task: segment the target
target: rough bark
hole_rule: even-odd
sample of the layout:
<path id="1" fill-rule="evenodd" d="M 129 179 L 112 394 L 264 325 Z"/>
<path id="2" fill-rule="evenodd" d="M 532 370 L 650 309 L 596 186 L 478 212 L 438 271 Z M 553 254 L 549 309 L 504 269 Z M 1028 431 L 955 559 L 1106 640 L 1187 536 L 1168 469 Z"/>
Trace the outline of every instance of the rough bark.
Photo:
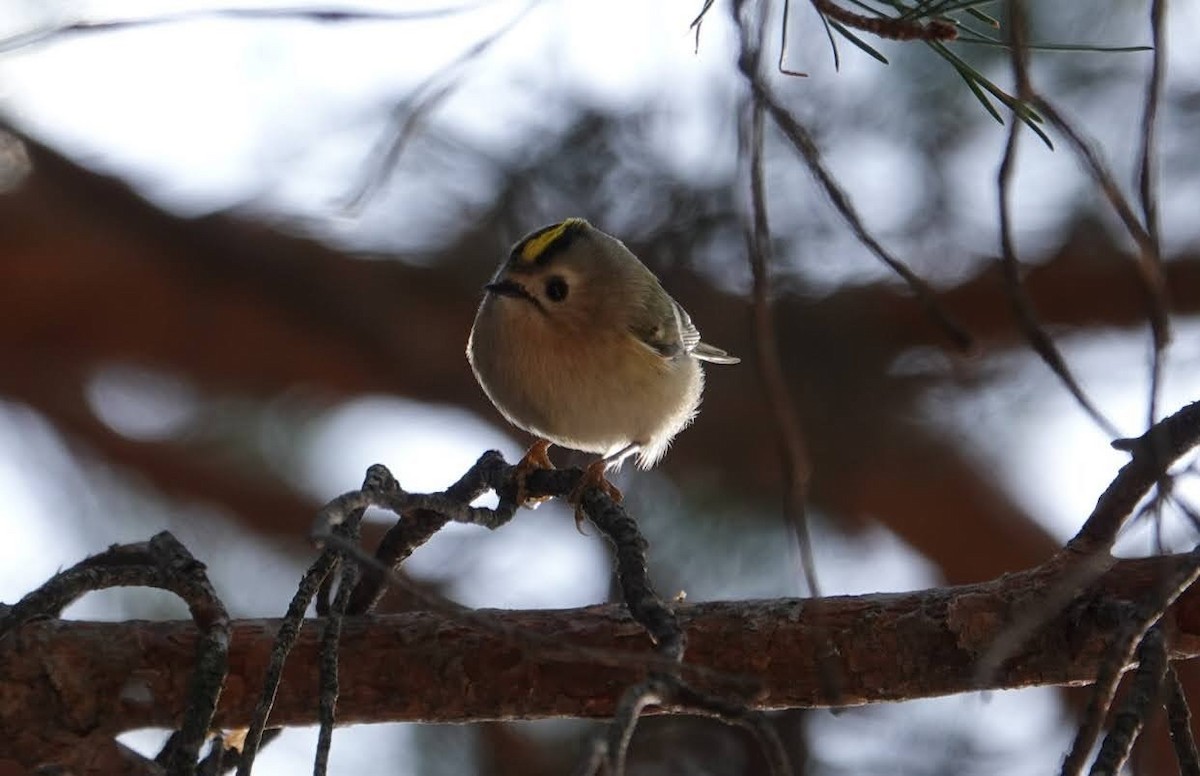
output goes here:
<path id="1" fill-rule="evenodd" d="M 978 656 L 1024 612 L 1037 605 L 1060 576 L 1045 569 L 1010 575 L 988 583 L 907 593 L 828 598 L 818 603 L 797 599 L 711 603 L 679 607 L 690 637 L 686 665 L 704 669 L 688 676 L 696 686 L 721 691 L 753 685 L 751 705 L 760 709 L 858 704 L 942 695 L 973 690 L 1088 683 L 1116 629 L 1106 613 L 1148 594 L 1179 565 L 1179 556 L 1120 561 L 989 678 L 976 677 Z M 500 627 L 484 629 L 463 620 L 426 612 L 347 620 L 342 641 L 338 720 L 343 723 L 398 721 L 468 722 L 481 720 L 609 716 L 621 691 L 642 676 L 650 651 L 644 633 L 617 605 L 558 611 L 495 611 L 487 614 Z M 194 659 L 194 628 L 190 622 L 92 622 L 46 621 L 29 623 L 0 644 L 0 738 L 27 765 L 87 738 L 142 727 L 170 727 L 179 719 Z M 215 722 L 222 727 L 244 726 L 251 717 L 278 620 L 248 620 L 235 623 L 229 673 Z M 271 722 L 280 726 L 316 723 L 318 629 L 308 624 L 290 658 Z M 1184 594 L 1165 619 L 1173 659 L 1200 656 L 1200 590 Z M 834 667 L 840 698 L 830 699 L 820 666 Z"/>

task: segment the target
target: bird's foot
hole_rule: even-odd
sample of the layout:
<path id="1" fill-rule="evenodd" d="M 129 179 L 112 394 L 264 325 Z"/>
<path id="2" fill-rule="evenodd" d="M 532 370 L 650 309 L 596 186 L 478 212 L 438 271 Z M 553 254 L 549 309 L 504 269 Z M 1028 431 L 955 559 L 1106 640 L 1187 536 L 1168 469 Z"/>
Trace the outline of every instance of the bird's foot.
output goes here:
<path id="1" fill-rule="evenodd" d="M 548 455 L 548 450 L 551 444 L 548 440 L 538 439 L 530 447 L 515 467 L 514 478 L 517 487 L 516 498 L 516 504 L 534 508 L 551 497 L 548 496 L 530 497 L 527 486 L 527 477 L 536 470 L 554 470 L 554 466 Z"/>
<path id="2" fill-rule="evenodd" d="M 587 490 L 593 487 L 598 487 L 616 503 L 621 503 L 623 499 L 623 494 L 617 487 L 607 480 L 605 473 L 609 460 L 603 458 L 594 462 L 587 467 L 578 484 L 568 496 L 568 500 L 575 508 L 574 516 L 577 530 L 582 534 L 582 524 L 585 518 L 582 506 L 582 497 Z"/>

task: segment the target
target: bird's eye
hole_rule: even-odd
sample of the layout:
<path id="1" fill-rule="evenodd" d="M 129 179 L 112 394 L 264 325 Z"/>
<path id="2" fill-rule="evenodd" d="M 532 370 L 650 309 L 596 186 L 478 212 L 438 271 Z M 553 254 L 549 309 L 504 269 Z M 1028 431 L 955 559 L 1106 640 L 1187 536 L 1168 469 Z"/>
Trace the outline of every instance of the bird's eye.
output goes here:
<path id="1" fill-rule="evenodd" d="M 566 299 L 569 289 L 568 285 L 565 279 L 557 275 L 549 278 L 546 283 L 545 290 L 546 297 L 553 302 L 560 302 Z"/>

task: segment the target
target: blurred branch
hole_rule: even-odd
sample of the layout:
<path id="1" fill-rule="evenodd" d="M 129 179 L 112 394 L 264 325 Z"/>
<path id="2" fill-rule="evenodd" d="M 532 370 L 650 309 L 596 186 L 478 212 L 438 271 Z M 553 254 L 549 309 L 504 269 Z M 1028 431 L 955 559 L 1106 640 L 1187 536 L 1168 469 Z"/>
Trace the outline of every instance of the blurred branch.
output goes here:
<path id="1" fill-rule="evenodd" d="M 1167 0 L 1151 0 L 1150 22 L 1153 45 L 1152 61 L 1146 85 L 1142 116 L 1138 176 L 1138 197 L 1147 236 L 1147 241 L 1143 261 L 1150 265 L 1142 273 L 1150 272 L 1152 283 L 1154 278 L 1162 282 L 1161 234 L 1158 210 L 1157 119 L 1165 77 L 1166 41 L 1164 30 Z M 1166 352 L 1166 345 L 1155 326 L 1152 355 L 1146 425 L 1150 427 L 1157 421 Z M 1165 287 L 1153 299 L 1165 306 L 1168 302 Z"/>
<path id="2" fill-rule="evenodd" d="M 751 97 L 744 108 L 740 130 L 740 154 L 749 169 L 750 216 L 744 230 L 751 275 L 752 326 L 759 381 L 774 420 L 773 424 L 783 471 L 784 489 L 783 512 L 798 549 L 801 574 L 812 597 L 821 597 L 806 512 L 812 465 L 802 429 L 782 367 L 773 315 L 770 268 L 771 238 L 764 179 L 764 106 L 759 98 Z M 741 57 L 745 62 L 745 70 L 759 76 L 760 46 L 769 5 L 758 10 L 757 24 L 741 17 L 744 4 L 734 3 L 734 19 L 739 29 Z"/>
<path id="3" fill-rule="evenodd" d="M 623 605 L 559 611 L 483 611 L 501 630 L 482 629 L 455 616 L 424 612 L 346 619 L 342 636 L 339 720 L 345 724 L 408 720 L 437 722 L 554 717 L 609 717 L 615 712 L 616 688 L 630 685 L 646 675 L 636 659 L 652 656 L 643 628 L 630 620 Z M 111 734 L 134 728 L 171 726 L 183 707 L 194 659 L 195 626 L 187 622 L 115 623 L 31 622 L 3 642 L 0 654 L 0 733 L 10 742 L 17 731 L 86 729 Z M 844 705 L 941 695 L 974 690 L 973 659 L 1005 629 L 1016 608 L 1054 583 L 1054 576 L 1035 570 L 980 584 L 907 593 L 828 598 L 819 618 L 835 642 Z M 811 650 L 810 604 L 802 599 L 680 605 L 677 611 L 689 637 L 688 663 L 709 669 L 695 684 L 721 690 L 720 677 L 744 677 L 761 687 L 752 705 L 761 709 L 820 706 L 828 703 Z M 987 687 L 997 689 L 1092 682 L 1111 641 L 1111 624 L 1103 617 L 1077 615 L 1121 605 L 1157 588 L 1186 555 L 1119 561 L 1064 614 L 1054 619 L 1006 663 Z M 279 620 L 234 621 L 229 659 L 231 671 L 213 724 L 228 728 L 248 725 Z M 300 632 L 272 711 L 273 725 L 316 724 L 320 628 Z M 1190 588 L 1164 617 L 1173 661 L 1200 656 L 1200 592 Z M 561 646 L 549 660 L 516 648 L 500 632 L 528 633 Z M 597 666 L 590 650 L 624 653 L 636 660 Z M 130 676 L 138 676 L 141 689 L 134 698 L 120 690 Z M 578 648 L 584 657 L 572 660 L 568 651 Z"/>
<path id="4" fill-rule="evenodd" d="M 152 442 L 126 438 L 99 422 L 84 400 L 84 382 L 93 371 L 114 363 L 143 366 L 192 380 L 201 394 L 271 399 L 299 387 L 327 402 L 378 392 L 457 406 L 494 416 L 461 355 L 482 279 L 495 268 L 496 225 L 478 220 L 426 266 L 353 259 L 319 244 L 224 214 L 193 220 L 173 217 L 145 202 L 125 184 L 80 168 L 44 146 L 25 140 L 33 169 L 21 187 L 0 197 L 0 225 L 5 259 L 0 265 L 0 353 L 9 366 L 0 382 L 5 397 L 35 407 L 70 437 L 81 438 L 106 459 L 134 468 L 170 494 L 219 502 L 253 528 L 294 536 L 297 515 L 312 514 L 317 504 L 293 491 L 265 466 L 255 477 L 173 439 Z M 942 346 L 945 337 L 901 286 L 881 283 L 840 289 L 819 299 L 781 293 L 773 302 L 782 366 L 814 460 L 822 462 L 812 481 L 812 506 L 841 519 L 879 518 L 940 566 L 949 582 L 977 581 L 1047 559 L 1059 545 L 960 446 L 932 426 L 910 422 L 923 395 L 948 375 L 901 376 L 891 368 L 906 350 Z M 1130 260 L 1093 225 L 1083 224 L 1058 252 L 1028 265 L 1024 284 L 1047 325 L 1088 329 L 1136 326 L 1145 319 Z M 776 450 L 760 440 L 774 421 L 764 403 L 745 402 L 738 382 L 715 375 L 708 381 L 705 418 L 680 437 L 662 468 L 682 481 L 696 475 L 737 496 L 779 485 Z M 988 350 L 1021 346 L 994 266 L 935 295 Z M 670 287 L 714 338 L 743 353 L 754 350 L 741 297 L 718 290 L 709 279 L 675 269 Z M 1200 313 L 1200 255 L 1183 253 L 1163 263 L 1176 311 Z"/>
<path id="5" fill-rule="evenodd" d="M 441 18 L 475 10 L 476 5 L 462 4 L 442 8 L 408 11 L 375 11 L 362 9 L 276 8 L 202 8 L 135 18 L 99 20 L 81 20 L 66 24 L 56 25 L 0 39 L 0 54 L 66 37 L 90 33 L 102 33 L 149 26 L 183 23 L 198 20 L 220 18 L 247 21 L 303 20 L 318 23 L 337 23 L 379 21 L 412 21 Z"/>
<path id="6" fill-rule="evenodd" d="M 108 464 L 134 471 L 147 478 L 167 495 L 216 503 L 240 516 L 253 516 L 259 531 L 279 536 L 296 537 L 296 527 L 319 507 L 319 503 L 297 492 L 271 476 L 249 476 L 244 472 L 232 471 L 204 458 L 183 443 L 129 439 L 99 420 L 90 409 L 82 390 L 86 376 L 73 370 L 47 369 L 41 363 L 22 363 L 22 367 L 0 374 L 0 391 L 12 398 L 17 398 L 46 416 L 88 455 L 94 455 Z"/>
<path id="7" fill-rule="evenodd" d="M 748 68 L 749 63 L 742 59 L 739 64 L 755 98 L 766 110 L 791 144 L 798 152 L 836 210 L 859 241 L 907 284 L 914 296 L 933 322 L 945 333 L 957 349 L 964 351 L 969 350 L 972 344 L 971 334 L 941 306 L 932 287 L 906 264 L 895 257 L 868 231 L 849 196 L 827 168 L 814 138 L 798 119 L 779 102 L 759 74 Z"/>
<path id="8" fill-rule="evenodd" d="M 351 215 L 359 212 L 366 201 L 376 194 L 396 170 L 405 146 L 423 127 L 429 116 L 460 84 L 467 66 L 479 59 L 494 45 L 525 19 L 540 0 L 530 0 L 524 7 L 505 23 L 478 41 L 451 62 L 427 78 L 414 89 L 411 96 L 392 109 L 392 125 L 388 127 L 386 135 L 377 142 L 365 176 L 348 195 L 344 207 Z"/>

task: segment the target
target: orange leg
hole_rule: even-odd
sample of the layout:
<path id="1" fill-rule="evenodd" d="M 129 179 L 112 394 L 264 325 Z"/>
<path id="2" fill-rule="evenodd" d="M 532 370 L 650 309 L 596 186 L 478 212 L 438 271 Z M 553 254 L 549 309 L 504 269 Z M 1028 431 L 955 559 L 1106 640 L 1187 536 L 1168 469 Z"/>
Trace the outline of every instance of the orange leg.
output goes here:
<path id="1" fill-rule="evenodd" d="M 578 485 L 568 496 L 568 502 L 575 506 L 575 519 L 577 530 L 582 533 L 582 524 L 585 518 L 582 506 L 582 498 L 585 492 L 594 487 L 598 487 L 616 503 L 622 502 L 623 496 L 620 490 L 605 478 L 605 471 L 609 463 L 608 459 L 603 458 L 594 462 L 587 467 Z"/>
<path id="2" fill-rule="evenodd" d="M 533 498 L 529 496 L 526 484 L 526 479 L 532 472 L 540 469 L 545 470 L 550 470 L 555 468 L 548 455 L 548 450 L 552 443 L 543 439 L 538 439 L 530 447 L 516 466 L 515 477 L 517 488 L 516 500 L 517 504 L 533 508 L 549 498 L 545 497 Z"/>

